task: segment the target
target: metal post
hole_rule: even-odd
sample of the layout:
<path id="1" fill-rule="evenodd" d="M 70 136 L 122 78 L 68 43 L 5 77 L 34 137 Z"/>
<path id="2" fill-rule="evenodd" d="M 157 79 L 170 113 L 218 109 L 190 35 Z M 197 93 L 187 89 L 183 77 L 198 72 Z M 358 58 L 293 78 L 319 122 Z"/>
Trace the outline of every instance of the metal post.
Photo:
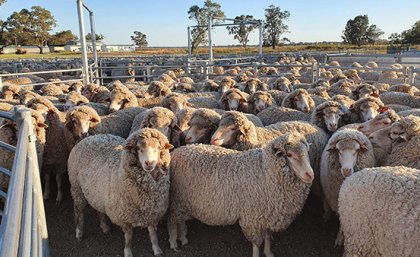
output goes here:
<path id="1" fill-rule="evenodd" d="M 208 38 L 209 50 L 208 48 L 209 54 L 208 52 L 209 56 L 208 58 L 209 60 L 209 65 L 212 65 L 213 61 L 213 57 L 212 40 L 211 36 L 212 26 L 212 19 L 210 15 L 208 18 Z"/>
<path id="2" fill-rule="evenodd" d="M 410 68 L 409 75 L 410 75 L 409 79 L 409 83 L 410 85 L 414 85 L 414 78 L 415 80 L 414 72 L 414 68 L 415 70 L 414 66 L 410 66 Z"/>
<path id="3" fill-rule="evenodd" d="M 188 58 L 189 60 L 192 56 L 191 40 L 191 29 L 188 25 L 187 29 L 188 37 Z"/>
<path id="4" fill-rule="evenodd" d="M 91 30 L 92 40 L 92 47 L 94 63 L 94 66 L 97 67 L 98 61 L 97 53 L 96 40 L 96 36 L 94 20 L 94 13 L 91 11 L 89 11 L 90 21 Z"/>
<path id="5" fill-rule="evenodd" d="M 83 81 L 85 85 L 89 83 L 90 83 L 88 71 L 88 62 L 87 51 L 85 35 L 84 23 L 83 10 L 83 0 L 77 0 L 77 7 L 79 23 L 79 30 L 81 47 L 82 57 L 82 62 L 83 64 L 82 69 L 83 77 Z"/>
<path id="6" fill-rule="evenodd" d="M 0 76 L 0 91 L 3 87 L 2 76 L 1 78 Z"/>
<path id="7" fill-rule="evenodd" d="M 259 21 L 259 41 L 258 58 L 258 62 L 261 63 L 262 63 L 262 51 L 263 39 L 262 41 L 263 35 L 263 23 L 260 19 Z"/>
<path id="8" fill-rule="evenodd" d="M 311 75 L 312 79 L 312 83 L 316 82 L 315 81 L 315 74 L 316 70 L 315 72 L 316 64 L 314 63 L 312 63 L 312 68 L 311 66 L 312 72 L 311 73 L 312 77 Z"/>

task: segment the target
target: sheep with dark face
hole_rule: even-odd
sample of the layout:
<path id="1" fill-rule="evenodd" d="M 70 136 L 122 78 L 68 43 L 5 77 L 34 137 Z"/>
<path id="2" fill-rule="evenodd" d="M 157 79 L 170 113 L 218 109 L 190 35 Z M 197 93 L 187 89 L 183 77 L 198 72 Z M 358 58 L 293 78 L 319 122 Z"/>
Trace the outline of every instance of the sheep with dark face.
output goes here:
<path id="1" fill-rule="evenodd" d="M 358 123 L 367 121 L 375 118 L 378 114 L 383 112 L 387 110 L 387 109 L 379 98 L 373 97 L 367 97 L 358 100 L 350 107 L 349 112 L 347 112 L 343 118 L 345 122 L 349 124 L 354 123 Z"/>
<path id="2" fill-rule="evenodd" d="M 220 86 L 219 87 L 218 92 L 221 94 L 223 94 L 234 87 L 236 83 L 236 81 L 230 77 L 224 77 L 219 83 Z"/>
<path id="3" fill-rule="evenodd" d="M 268 89 L 267 85 L 256 78 L 251 78 L 246 81 L 245 84 L 244 92 L 249 93 L 247 94 L 252 94 L 257 91 L 267 91 Z"/>
<path id="4" fill-rule="evenodd" d="M 312 112 L 315 106 L 315 104 L 313 100 L 309 94 L 305 89 L 298 89 L 290 93 L 283 99 L 281 107 L 285 107 L 295 109 L 305 113 Z"/>
<path id="5" fill-rule="evenodd" d="M 372 85 L 365 83 L 363 83 L 356 87 L 353 91 L 351 97 L 352 95 L 352 99 L 357 100 L 362 98 L 371 97 L 376 97 L 378 98 L 380 93 L 378 89 Z"/>
<path id="6" fill-rule="evenodd" d="M 278 90 L 289 93 L 293 90 L 293 86 L 290 80 L 285 77 L 280 77 L 271 85 L 271 89 L 276 90 Z"/>
<path id="7" fill-rule="evenodd" d="M 249 112 L 255 114 L 256 114 L 265 109 L 272 106 L 277 106 L 276 102 L 274 100 L 271 94 L 265 91 L 256 91 L 258 92 L 254 92 L 249 98 L 249 102 L 248 100 L 249 106 Z"/>
<path id="8" fill-rule="evenodd" d="M 165 84 L 163 82 L 157 81 L 152 81 L 147 89 L 146 93 L 144 94 L 144 98 L 149 99 L 147 98 L 158 97 L 164 97 L 169 94 L 171 93 L 171 89 Z"/>
<path id="9" fill-rule="evenodd" d="M 110 113 L 123 109 L 131 107 L 139 107 L 138 102 L 136 97 L 127 87 L 123 85 L 120 81 L 117 80 L 113 82 L 113 89 L 111 92 L 109 109 Z"/>
<path id="10" fill-rule="evenodd" d="M 91 83 L 86 85 L 82 92 L 82 95 L 89 99 L 90 102 L 103 103 L 108 103 L 110 102 L 111 94 L 109 90 L 105 86 L 101 86 L 97 84 Z"/>

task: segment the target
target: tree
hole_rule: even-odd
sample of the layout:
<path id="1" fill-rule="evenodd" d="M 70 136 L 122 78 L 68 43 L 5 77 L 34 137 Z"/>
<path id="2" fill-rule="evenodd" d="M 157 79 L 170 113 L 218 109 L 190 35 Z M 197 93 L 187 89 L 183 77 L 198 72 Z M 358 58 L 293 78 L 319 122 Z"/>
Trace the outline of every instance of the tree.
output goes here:
<path id="1" fill-rule="evenodd" d="M 375 24 L 369 25 L 369 19 L 367 15 L 360 15 L 352 19 L 348 20 L 344 30 L 342 38 L 344 41 L 344 43 L 352 44 L 356 45 L 360 47 L 363 44 L 369 43 L 373 44 L 385 33 L 380 30 Z"/>
<path id="2" fill-rule="evenodd" d="M 384 32 L 378 28 L 377 27 L 377 26 L 373 24 L 371 25 L 370 25 L 366 33 L 365 38 L 366 36 L 366 41 L 371 44 L 375 45 L 375 42 L 379 40 L 382 35 L 383 37 L 384 33 Z"/>
<path id="3" fill-rule="evenodd" d="M 4 26 L 4 31 L 3 35 L 5 43 L 5 45 L 13 44 L 17 46 L 18 45 L 23 45 L 32 43 L 30 32 L 31 14 L 28 9 L 23 9 L 18 12 L 13 12 L 7 19 Z"/>
<path id="4" fill-rule="evenodd" d="M 52 28 L 56 26 L 56 21 L 50 11 L 43 8 L 39 6 L 35 6 L 31 8 L 30 29 L 30 33 L 33 38 L 35 43 L 40 50 L 40 54 L 43 54 L 43 48 L 46 44 L 46 43 L 50 36 L 49 32 Z"/>
<path id="5" fill-rule="evenodd" d="M 420 20 L 413 25 L 411 29 L 407 30 L 402 32 L 403 42 L 411 44 L 420 44 Z"/>
<path id="6" fill-rule="evenodd" d="M 280 44 L 281 40 L 281 35 L 288 32 L 288 26 L 284 23 L 290 17 L 290 13 L 287 11 L 281 11 L 280 7 L 278 7 L 271 5 L 265 9 L 265 20 L 263 36 L 263 41 L 264 45 L 271 46 L 275 50 L 276 45 Z"/>
<path id="7" fill-rule="evenodd" d="M 147 40 L 146 35 L 141 32 L 137 31 L 134 31 L 134 36 L 131 36 L 131 40 L 134 42 L 136 46 L 141 47 L 147 47 L 148 45 L 148 44 Z"/>
<path id="8" fill-rule="evenodd" d="M 106 37 L 105 36 L 101 34 L 96 34 L 95 32 L 95 40 L 100 41 L 98 40 L 102 40 Z M 85 38 L 87 39 L 85 40 L 92 40 L 92 36 L 91 33 L 88 33 Z"/>
<path id="9" fill-rule="evenodd" d="M 55 33 L 56 34 L 50 36 L 49 41 L 49 45 L 59 46 L 63 46 L 64 45 L 69 41 L 73 40 L 77 40 L 78 38 L 77 36 L 73 34 L 70 30 L 64 30 L 66 31 L 62 31 Z"/>
<path id="10" fill-rule="evenodd" d="M 401 44 L 402 42 L 402 34 L 397 33 L 393 33 L 388 37 L 388 41 L 389 40 L 391 44 Z"/>
<path id="11" fill-rule="evenodd" d="M 6 0 L 0 0 L 0 6 L 6 2 Z"/>
<path id="12" fill-rule="evenodd" d="M 258 27 L 258 23 L 247 24 L 243 22 L 246 21 L 255 21 L 252 15 L 243 15 L 235 17 L 235 19 L 234 24 L 238 24 L 239 25 L 228 26 L 226 27 L 230 35 L 234 35 L 234 39 L 236 39 L 241 43 L 244 48 L 246 48 L 249 41 L 248 37 L 251 32 Z"/>
<path id="13" fill-rule="evenodd" d="M 190 7 L 188 14 L 190 20 L 194 20 L 198 26 L 206 26 L 208 23 L 208 17 L 211 17 L 213 25 L 214 24 L 220 23 L 220 20 L 216 20 L 215 18 L 221 18 L 225 17 L 224 13 L 221 9 L 221 5 L 210 0 L 205 0 L 203 8 L 196 5 Z M 191 30 L 191 36 L 192 40 L 191 44 L 192 52 L 200 45 L 207 42 L 207 27 L 196 27 Z"/>

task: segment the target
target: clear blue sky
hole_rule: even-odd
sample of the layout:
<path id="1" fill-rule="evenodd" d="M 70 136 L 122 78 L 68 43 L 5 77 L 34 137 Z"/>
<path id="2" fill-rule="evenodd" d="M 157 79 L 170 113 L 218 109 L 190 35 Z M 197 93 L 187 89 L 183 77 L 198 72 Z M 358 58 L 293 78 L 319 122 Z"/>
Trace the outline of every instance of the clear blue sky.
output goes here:
<path id="1" fill-rule="evenodd" d="M 398 32 L 408 29 L 420 18 L 420 0 L 349 0 L 345 1 L 337 0 L 285 0 L 281 1 L 251 0 L 213 0 L 220 3 L 227 17 L 231 18 L 243 14 L 249 14 L 258 19 L 264 19 L 264 9 L 271 4 L 278 6 L 283 10 L 288 10 L 291 14 L 288 24 L 291 33 L 284 35 L 294 42 L 333 41 L 341 41 L 341 35 L 347 21 L 360 14 L 368 14 L 371 23 L 375 24 L 385 32 L 384 38 L 388 38 L 391 33 Z M 105 35 L 105 42 L 109 44 L 131 44 L 130 37 L 135 30 L 145 33 L 150 46 L 187 46 L 187 26 L 195 24 L 188 19 L 187 12 L 190 6 L 195 5 L 202 6 L 204 1 L 176 0 L 85 0 L 86 5 L 95 12 L 96 31 Z M 54 31 L 71 29 L 78 36 L 78 28 L 76 6 L 76 0 L 7 0 L 7 3 L 0 7 L 0 19 L 6 19 L 12 12 L 38 5 L 50 10 L 56 19 L 58 24 Z M 214 31 L 213 40 L 215 45 L 237 44 L 222 26 Z M 250 44 L 258 44 L 258 36 L 255 31 L 250 38 Z M 86 29 L 89 31 L 87 14 L 86 17 Z"/>

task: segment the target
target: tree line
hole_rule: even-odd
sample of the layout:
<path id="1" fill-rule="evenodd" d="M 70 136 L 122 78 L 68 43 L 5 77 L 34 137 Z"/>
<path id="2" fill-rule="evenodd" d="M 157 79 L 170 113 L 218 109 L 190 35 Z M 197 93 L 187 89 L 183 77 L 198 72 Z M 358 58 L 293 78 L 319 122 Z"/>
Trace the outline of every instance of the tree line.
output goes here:
<path id="1" fill-rule="evenodd" d="M 4 21 L 0 20 L 0 44 L 4 47 L 10 45 L 36 45 L 39 49 L 43 54 L 43 47 L 47 45 L 64 45 L 69 41 L 79 39 L 70 30 L 66 30 L 50 34 L 51 30 L 57 26 L 56 21 L 50 11 L 38 6 L 34 6 L 30 9 L 23 9 L 18 12 L 14 12 Z M 281 10 L 279 6 L 270 5 L 264 11 L 265 20 L 259 21 L 249 14 L 244 14 L 236 16 L 232 24 L 226 27 L 229 34 L 245 48 L 249 42 L 249 36 L 254 30 L 258 29 L 259 22 L 263 22 L 263 45 L 272 47 L 273 49 L 277 46 L 291 41 L 283 35 L 290 32 L 286 23 L 290 16 L 290 12 L 286 10 Z M 225 15 L 220 4 L 209 0 L 205 0 L 203 6 L 194 5 L 190 7 L 187 13 L 190 20 L 194 21 L 197 26 L 193 26 L 191 32 L 191 44 L 193 53 L 199 46 L 208 44 L 207 31 L 207 25 L 209 17 L 214 25 L 224 22 Z M 374 24 L 369 24 L 369 20 L 368 15 L 359 15 L 352 19 L 348 20 L 343 31 L 342 39 L 344 43 L 356 45 L 374 44 L 383 36 L 384 32 Z M 420 19 L 411 28 L 400 33 L 392 33 L 388 40 L 393 44 L 420 44 Z M 143 47 L 148 47 L 147 35 L 139 31 L 134 31 L 134 35 L 130 38 L 136 46 Z M 100 34 L 95 35 L 96 40 L 100 40 L 104 39 L 104 35 Z M 86 39 L 91 40 L 92 36 L 90 33 L 86 35 Z M 0 5 L 6 1 L 0 0 Z"/>

